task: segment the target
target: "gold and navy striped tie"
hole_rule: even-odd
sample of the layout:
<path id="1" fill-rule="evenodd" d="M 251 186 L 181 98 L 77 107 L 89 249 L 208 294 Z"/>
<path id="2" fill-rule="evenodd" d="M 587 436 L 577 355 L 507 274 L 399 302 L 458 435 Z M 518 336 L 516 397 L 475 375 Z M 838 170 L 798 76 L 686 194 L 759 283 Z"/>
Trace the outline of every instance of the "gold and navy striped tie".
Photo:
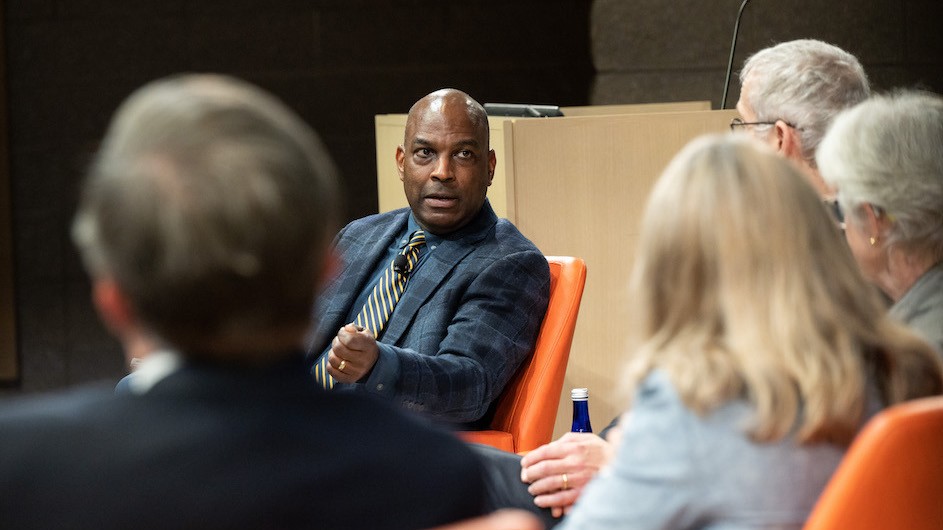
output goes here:
<path id="1" fill-rule="evenodd" d="M 355 324 L 369 330 L 376 338 L 384 328 L 395 306 L 405 290 L 410 274 L 418 261 L 420 252 L 425 243 L 425 235 L 422 230 L 418 230 L 411 235 L 408 243 L 403 249 L 389 264 L 369 295 L 363 307 L 358 314 L 355 320 Z M 335 381 L 327 372 L 328 358 L 329 351 L 319 359 L 314 371 L 315 379 L 325 388 L 333 388 Z"/>

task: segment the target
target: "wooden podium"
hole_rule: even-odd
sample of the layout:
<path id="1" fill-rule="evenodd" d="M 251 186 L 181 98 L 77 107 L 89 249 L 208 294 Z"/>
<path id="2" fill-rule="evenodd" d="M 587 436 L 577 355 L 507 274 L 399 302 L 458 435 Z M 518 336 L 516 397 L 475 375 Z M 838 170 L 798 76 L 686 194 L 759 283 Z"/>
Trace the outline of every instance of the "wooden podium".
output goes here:
<path id="1" fill-rule="evenodd" d="M 562 108 L 565 117 L 543 118 L 512 118 L 490 117 L 491 144 L 499 161 L 488 197 L 499 216 L 507 217 L 547 255 L 570 255 L 584 258 L 589 270 L 556 421 L 554 439 L 569 430 L 571 410 L 569 390 L 576 387 L 589 387 L 591 417 L 597 432 L 626 408 L 626 398 L 621 393 L 621 372 L 628 356 L 622 327 L 633 307 L 626 291 L 638 237 L 640 218 L 650 189 L 671 158 L 690 140 L 705 133 L 727 133 L 730 120 L 738 114 L 732 110 L 710 111 L 709 102 Z M 407 205 L 395 165 L 395 149 L 402 141 L 406 115 L 377 115 L 376 123 L 379 205 L 381 212 Z"/>

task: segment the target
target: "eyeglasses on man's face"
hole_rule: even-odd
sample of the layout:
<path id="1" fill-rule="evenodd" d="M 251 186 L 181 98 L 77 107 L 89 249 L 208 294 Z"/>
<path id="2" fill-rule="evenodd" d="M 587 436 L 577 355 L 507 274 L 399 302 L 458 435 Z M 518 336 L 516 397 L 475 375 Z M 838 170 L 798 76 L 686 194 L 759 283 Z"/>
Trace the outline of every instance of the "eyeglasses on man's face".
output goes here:
<path id="1" fill-rule="evenodd" d="M 732 119 L 729 125 L 731 131 L 746 130 L 747 127 L 756 126 L 767 126 L 774 125 L 778 122 L 781 121 L 789 127 L 798 130 L 803 130 L 791 123 L 780 119 L 772 121 L 745 122 L 742 118 L 737 117 Z"/>

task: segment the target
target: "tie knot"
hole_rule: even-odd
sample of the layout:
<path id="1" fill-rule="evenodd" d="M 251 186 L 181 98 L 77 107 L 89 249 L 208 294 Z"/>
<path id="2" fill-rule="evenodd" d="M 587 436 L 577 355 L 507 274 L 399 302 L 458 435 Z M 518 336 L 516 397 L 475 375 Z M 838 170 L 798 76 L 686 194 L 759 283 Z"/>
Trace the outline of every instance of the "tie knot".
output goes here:
<path id="1" fill-rule="evenodd" d="M 409 241 L 399 254 L 394 259 L 392 265 L 392 270 L 401 275 L 408 275 L 413 269 L 418 261 L 422 248 L 425 243 L 425 235 L 422 230 L 418 230 L 411 234 Z"/>
<path id="2" fill-rule="evenodd" d="M 411 234 L 407 247 L 412 248 L 420 245 L 425 243 L 425 236 L 424 231 L 420 229 Z"/>

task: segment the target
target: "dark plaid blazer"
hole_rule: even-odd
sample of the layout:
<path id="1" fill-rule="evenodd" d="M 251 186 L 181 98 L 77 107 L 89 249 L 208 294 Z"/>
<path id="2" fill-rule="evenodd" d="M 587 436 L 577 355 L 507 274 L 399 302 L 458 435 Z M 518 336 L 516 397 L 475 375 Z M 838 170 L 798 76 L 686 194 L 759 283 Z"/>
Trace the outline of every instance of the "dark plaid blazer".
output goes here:
<path id="1" fill-rule="evenodd" d="M 490 419 L 492 404 L 531 350 L 547 307 L 550 281 L 549 269 L 545 256 L 506 219 L 498 219 L 487 200 L 482 210 L 466 227 L 445 237 L 412 278 L 380 338 L 381 350 L 379 361 L 367 378 L 353 386 L 359 390 L 382 395 L 409 409 L 420 411 L 436 420 L 464 428 L 482 428 Z M 352 306 L 365 289 L 391 245 L 406 229 L 410 209 L 406 208 L 353 221 L 339 233 L 334 243 L 342 260 L 341 272 L 327 286 L 321 296 L 308 358 L 311 363 L 320 356 L 351 314 Z"/>

